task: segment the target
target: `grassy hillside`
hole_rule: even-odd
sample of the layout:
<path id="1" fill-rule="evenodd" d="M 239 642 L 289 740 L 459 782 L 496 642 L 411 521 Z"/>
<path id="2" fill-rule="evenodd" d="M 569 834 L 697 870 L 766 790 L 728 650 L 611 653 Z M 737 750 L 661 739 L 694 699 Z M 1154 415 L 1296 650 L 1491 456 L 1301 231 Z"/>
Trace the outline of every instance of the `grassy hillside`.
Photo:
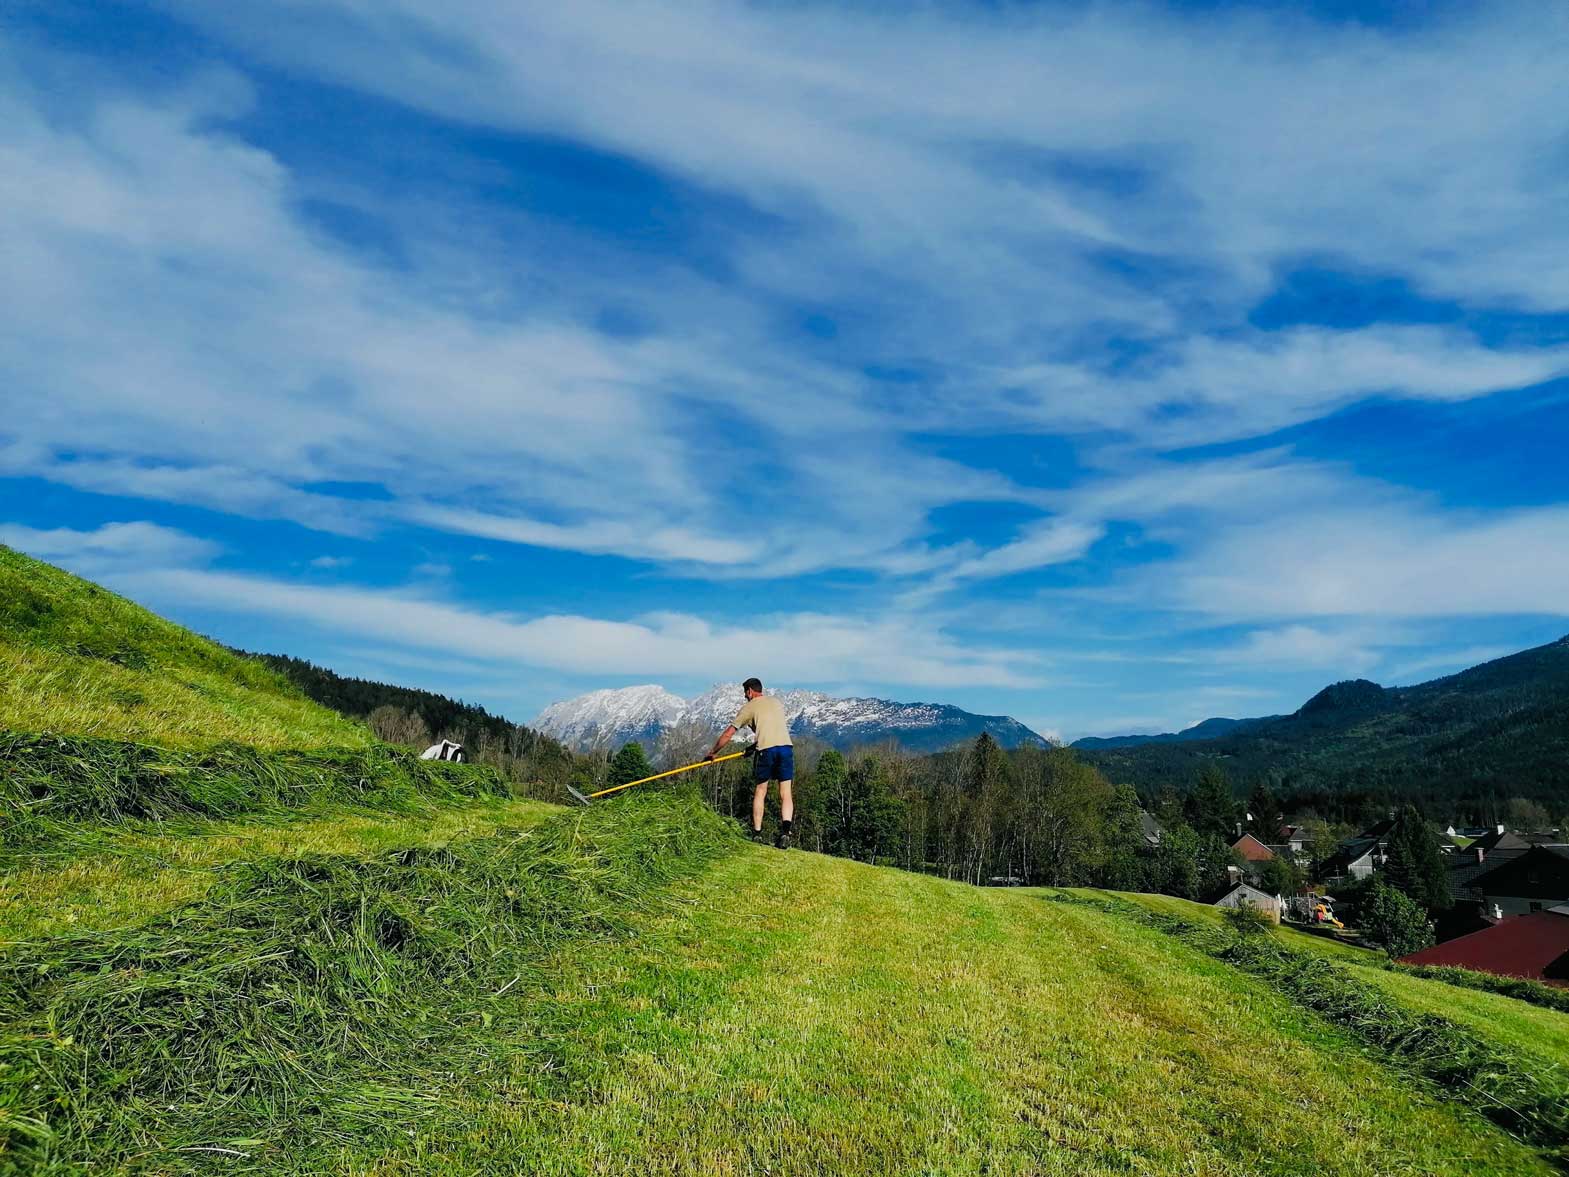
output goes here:
<path id="1" fill-rule="evenodd" d="M 1552 1171 L 1540 1155 L 1366 1051 L 1344 1033 L 1253 978 L 1148 928 L 1024 890 L 986 890 L 820 856 L 748 846 L 691 799 L 655 792 L 529 824 L 483 802 L 442 817 L 452 841 L 389 820 L 356 827 L 317 817 L 280 825 L 126 829 L 124 857 L 63 852 L 6 881 L 30 900 L 14 915 L 0 996 L 18 1016 L 0 1042 L 0 1132 L 15 1162 L 42 1173 L 210 1171 L 224 1156 L 251 1172 L 810 1173 L 1514 1174 Z M 81 902 L 94 891 L 113 897 L 106 911 Z M 295 856 L 308 843 L 334 853 Z"/>
<path id="2" fill-rule="evenodd" d="M 1411 688 L 1385 688 L 1362 680 L 1333 684 L 1292 715 L 1253 720 L 1212 738 L 1111 747 L 1080 746 L 1081 753 L 1113 778 L 1152 793 L 1167 784 L 1186 789 L 1206 763 L 1220 762 L 1236 782 L 1272 777 L 1281 783 L 1278 791 L 1302 793 L 1356 791 L 1425 798 L 1435 810 L 1490 796 L 1525 796 L 1544 802 L 1556 813 L 1569 786 L 1569 637 Z"/>
<path id="3" fill-rule="evenodd" d="M 1569 1067 L 1569 1014 L 1546 1009 L 1503 995 L 1469 989 L 1385 967 L 1384 954 L 1292 929 L 1284 926 L 1272 933 L 1296 951 L 1325 956 L 1355 971 L 1356 976 L 1379 989 L 1402 1006 L 1418 1012 L 1447 1018 L 1504 1044 L 1530 1058 L 1544 1071 L 1563 1071 Z M 1224 919 L 1218 909 L 1183 899 L 1161 895 L 1122 893 L 1122 897 L 1149 909 L 1219 924 Z"/>
<path id="4" fill-rule="evenodd" d="M 94 584 L 0 545 L 0 729 L 120 738 L 174 746 L 205 746 L 230 741 L 265 747 L 366 746 L 370 741 L 367 729 L 309 700 L 275 671 L 230 652 Z"/>

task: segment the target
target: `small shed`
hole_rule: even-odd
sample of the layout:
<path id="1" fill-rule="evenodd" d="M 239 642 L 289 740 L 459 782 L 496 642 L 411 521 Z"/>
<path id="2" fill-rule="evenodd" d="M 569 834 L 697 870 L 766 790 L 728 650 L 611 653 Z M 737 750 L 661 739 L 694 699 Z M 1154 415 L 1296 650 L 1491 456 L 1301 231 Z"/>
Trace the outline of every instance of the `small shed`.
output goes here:
<path id="1" fill-rule="evenodd" d="M 1240 882 L 1232 886 L 1217 897 L 1211 900 L 1211 906 L 1223 908 L 1232 908 L 1249 905 L 1266 914 L 1276 923 L 1280 922 L 1282 901 L 1280 897 L 1269 894 L 1246 883 Z"/>

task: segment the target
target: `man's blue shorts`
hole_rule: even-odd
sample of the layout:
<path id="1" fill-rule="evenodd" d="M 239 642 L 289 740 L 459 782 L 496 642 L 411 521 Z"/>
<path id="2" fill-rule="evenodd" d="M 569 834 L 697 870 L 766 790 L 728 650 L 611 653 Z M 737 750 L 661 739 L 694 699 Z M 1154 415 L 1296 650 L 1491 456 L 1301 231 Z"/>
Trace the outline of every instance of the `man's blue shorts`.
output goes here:
<path id="1" fill-rule="evenodd" d="M 761 784 L 772 780 L 783 781 L 793 780 L 793 746 L 785 745 L 758 750 L 753 758 L 753 775 L 754 783 Z"/>

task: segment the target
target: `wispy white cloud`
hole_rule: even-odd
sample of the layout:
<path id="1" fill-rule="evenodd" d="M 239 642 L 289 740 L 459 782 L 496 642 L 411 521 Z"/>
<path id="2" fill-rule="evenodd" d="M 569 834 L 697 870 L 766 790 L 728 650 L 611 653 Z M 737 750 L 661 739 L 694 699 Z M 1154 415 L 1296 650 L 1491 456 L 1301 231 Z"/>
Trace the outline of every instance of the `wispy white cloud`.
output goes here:
<path id="1" fill-rule="evenodd" d="M 1338 673 L 1343 677 L 1363 674 L 1379 663 L 1382 656 L 1371 646 L 1386 635 L 1376 635 L 1366 632 L 1338 632 L 1308 625 L 1294 624 L 1275 628 L 1255 630 L 1248 633 L 1241 647 L 1224 655 L 1233 664 L 1256 663 L 1272 669 L 1292 669 L 1307 667 Z"/>
<path id="2" fill-rule="evenodd" d="M 1072 519 L 1062 520 L 1052 519 L 1032 526 L 1008 543 L 958 563 L 950 574 L 957 580 L 991 578 L 1070 561 L 1082 556 L 1104 533 L 1104 527 Z"/>
<path id="3" fill-rule="evenodd" d="M 1276 522 L 1238 525 L 1194 544 L 1190 551 L 1160 573 L 1178 607 L 1231 619 L 1334 617 L 1441 617 L 1521 614 L 1569 616 L 1569 506 L 1464 514 L 1424 509 L 1419 503 L 1395 503 L 1365 510 L 1303 510 Z M 1159 592 L 1154 578 L 1144 581 L 1148 589 Z"/>
<path id="4" fill-rule="evenodd" d="M 713 244 L 720 265 L 661 259 L 548 222 L 502 244 L 486 218 L 530 216 L 499 206 L 425 216 L 396 191 L 358 191 L 359 211 L 403 238 L 397 267 L 347 249 L 305 218 L 314 178 L 245 139 L 241 116 L 260 99 L 234 70 L 192 73 L 150 97 L 111 83 L 91 62 L 49 66 L 72 85 L 28 85 L 37 46 L 0 50 L 0 374 L 10 394 L 0 432 L 0 474 L 38 476 L 94 494 L 184 504 L 364 538 L 411 526 L 499 542 L 637 559 L 695 578 L 770 578 L 800 595 L 755 635 L 691 618 L 511 618 L 410 595 L 344 587 L 333 595 L 257 578 L 159 572 L 158 591 L 213 603 L 219 594 L 398 648 L 412 624 L 451 624 L 478 658 L 486 643 L 563 674 L 710 674 L 681 642 L 786 659 L 788 680 L 1015 684 L 1039 681 L 1040 663 L 960 640 L 994 624 L 984 582 L 1120 553 L 1112 587 L 1080 586 L 1076 602 L 1143 611 L 1142 642 L 1103 623 L 1104 644 L 1147 649 L 1168 610 L 1191 624 L 1247 628 L 1226 650 L 1243 673 L 1394 664 L 1396 618 L 1565 611 L 1564 507 L 1469 512 L 1286 450 L 1196 462 L 1172 449 L 1253 439 L 1375 397 L 1453 403 L 1544 381 L 1569 369 L 1565 347 L 1458 326 L 1256 327 L 1248 314 L 1296 266 L 1393 279 L 1418 295 L 1520 316 L 1569 309 L 1569 219 L 1555 214 L 1569 188 L 1560 62 L 1569 50 L 1569 15 L 1542 4 L 1453 9 L 1397 33 L 1295 17 L 1111 3 L 1086 9 L 941 5 L 896 15 L 863 7 L 642 0 L 545 5 L 325 3 L 290 7 L 169 3 L 240 52 L 461 123 L 578 144 L 743 211 Z M 964 504 L 1004 504 L 1024 520 L 1000 543 L 946 542 L 933 519 Z M 1072 473 L 992 455 L 978 439 L 1003 435 L 1016 454 L 1043 435 L 1070 440 Z M 832 568 L 893 607 L 844 617 L 810 576 Z M 143 533 L 157 565 L 201 564 L 207 550 Z M 779 325 L 817 307 L 838 332 L 830 349 Z M 592 324 L 611 296 L 643 322 L 639 332 L 608 334 Z M 1040 634 L 1040 610 L 1022 602 L 1014 640 L 1050 645 L 1071 633 Z"/>
<path id="5" fill-rule="evenodd" d="M 1037 659 L 1027 652 L 970 645 L 907 616 L 873 619 L 807 613 L 763 616 L 746 626 L 721 626 L 687 613 L 653 613 L 622 621 L 566 614 L 522 618 L 467 608 L 415 593 L 342 587 L 323 588 L 258 577 L 185 568 L 119 575 L 115 584 L 150 598 L 246 614 L 268 614 L 306 622 L 333 635 L 335 640 L 372 640 L 409 651 L 448 652 L 484 664 L 510 663 L 580 675 L 722 677 L 722 668 L 747 666 L 750 673 L 766 674 L 820 684 L 867 682 L 897 685 L 1020 687 L 1040 685 Z"/>
<path id="6" fill-rule="evenodd" d="M 87 576 L 102 576 L 129 569 L 163 568 L 205 564 L 219 555 L 222 549 L 217 543 L 149 522 L 110 523 L 88 531 L 68 528 L 38 529 L 11 523 L 0 523 L 0 541 L 27 554 Z"/>
<path id="7" fill-rule="evenodd" d="M 482 250 L 459 256 L 467 287 L 437 267 L 390 275 L 333 247 L 298 217 L 298 179 L 278 160 L 221 129 L 251 100 L 237 75 L 215 73 L 156 103 L 85 85 L 75 115 L 45 116 L 39 91 L 0 87 L 0 163 L 27 183 L 0 184 L 7 253 L 30 283 L 8 300 L 4 353 L 26 395 L 12 430 L 32 443 L 6 467 L 98 491 L 192 503 L 362 535 L 397 519 L 515 542 L 658 561 L 699 575 L 794 574 L 841 566 L 900 576 L 1024 566 L 1047 524 L 990 554 L 930 546 L 930 512 L 958 501 L 1030 501 L 1007 477 L 932 459 L 909 440 L 921 432 L 1013 429 L 1107 435 L 1136 450 L 1248 436 L 1316 416 L 1368 395 L 1452 399 L 1539 381 L 1565 369 L 1563 349 L 1486 345 L 1459 329 L 1405 326 L 1236 332 L 1234 318 L 1295 258 L 1410 274 L 1433 293 L 1545 308 L 1569 305 L 1569 284 L 1519 255 L 1553 256 L 1563 220 L 1537 215 L 1561 176 L 1542 99 L 1558 87 L 1540 47 L 1566 41 L 1569 24 L 1540 10 L 1440 22 L 1415 35 L 1234 16 L 1173 17 L 1145 7 L 1059 16 L 928 11 L 899 19 L 842 9 L 777 10 L 721 3 L 495 7 L 461 2 L 436 20 L 415 4 L 391 4 L 372 22 L 353 6 L 326 4 L 281 23 L 246 7 L 175 6 L 250 50 L 461 121 L 573 138 L 742 198 L 790 227 L 733 241 L 734 280 L 722 291 L 685 276 L 620 274 L 626 295 L 667 328 L 630 341 L 587 330 L 574 303 L 498 307 Z M 857 306 L 834 364 L 783 341 L 768 322 L 779 297 Z M 888 358 L 929 365 L 936 382 L 890 390 L 862 377 L 858 364 Z M 1083 360 L 1085 335 L 1136 338 L 1147 358 L 1115 368 Z M 341 500 L 308 487 L 336 479 L 385 485 L 395 504 Z M 750 464 L 711 453 L 714 424 L 735 419 Z M 358 36 L 320 36 L 316 19 L 354 26 Z M 1413 119 L 1405 96 L 1419 91 L 1438 106 Z M 1133 260 L 1131 274 L 1101 264 L 1108 249 Z M 1486 117 L 1464 94 L 1486 78 Z M 756 506 L 742 535 L 732 516 L 745 501 Z"/>

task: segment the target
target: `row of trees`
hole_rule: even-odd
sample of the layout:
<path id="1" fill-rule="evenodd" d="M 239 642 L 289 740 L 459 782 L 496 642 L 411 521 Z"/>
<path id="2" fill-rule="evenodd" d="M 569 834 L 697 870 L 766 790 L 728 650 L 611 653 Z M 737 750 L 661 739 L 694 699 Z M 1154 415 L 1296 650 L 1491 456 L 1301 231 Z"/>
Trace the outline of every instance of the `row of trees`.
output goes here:
<path id="1" fill-rule="evenodd" d="M 985 733 L 965 749 L 913 758 L 890 746 L 848 756 L 802 741 L 796 746 L 797 777 L 794 787 L 797 846 L 807 849 L 978 883 L 1009 880 L 1034 885 L 1099 885 L 1128 890 L 1159 890 L 1196 898 L 1220 884 L 1237 860 L 1223 836 L 1233 808 L 1228 791 L 1226 816 L 1204 814 L 1197 829 L 1182 816 L 1168 825 L 1159 848 L 1146 843 L 1139 799 L 1130 786 L 1114 786 L 1070 749 L 1026 747 L 1007 752 Z M 739 819 L 749 814 L 753 789 L 745 761 L 709 769 L 705 788 L 714 807 Z"/>

